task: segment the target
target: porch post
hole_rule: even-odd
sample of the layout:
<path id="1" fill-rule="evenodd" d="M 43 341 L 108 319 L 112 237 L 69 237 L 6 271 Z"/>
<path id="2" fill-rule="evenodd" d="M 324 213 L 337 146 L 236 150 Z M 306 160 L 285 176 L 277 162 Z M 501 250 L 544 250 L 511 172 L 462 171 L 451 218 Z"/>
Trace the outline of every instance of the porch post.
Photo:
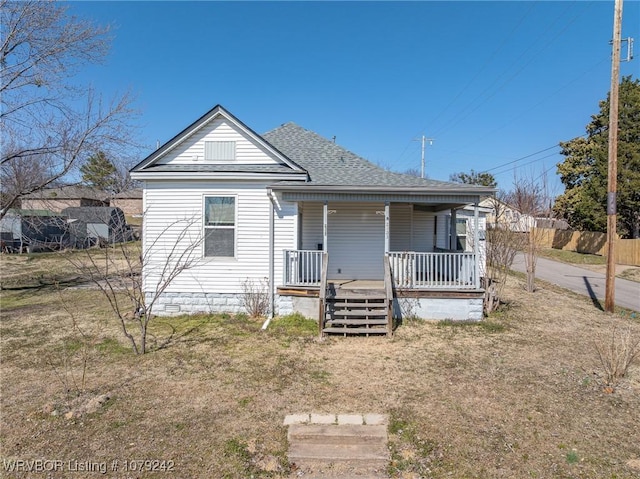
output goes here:
<path id="1" fill-rule="evenodd" d="M 324 201 L 323 208 L 323 251 L 326 253 L 328 250 L 328 201 Z"/>
<path id="2" fill-rule="evenodd" d="M 457 250 L 457 230 L 456 226 L 457 218 L 457 213 L 453 207 L 451 210 L 450 221 L 449 244 L 449 250 Z"/>
<path id="3" fill-rule="evenodd" d="M 479 289 L 480 285 L 480 271 L 479 267 L 480 263 L 479 258 L 479 243 L 480 239 L 479 230 L 479 203 L 477 199 L 474 205 L 474 236 L 473 234 L 474 242 L 474 256 L 475 260 L 474 271 L 475 271 L 474 276 L 475 289 Z"/>
<path id="4" fill-rule="evenodd" d="M 385 229 L 385 242 L 384 246 L 385 250 L 385 254 L 390 252 L 390 204 L 387 200 L 385 203 L 384 215 L 385 223 L 384 225 Z"/>

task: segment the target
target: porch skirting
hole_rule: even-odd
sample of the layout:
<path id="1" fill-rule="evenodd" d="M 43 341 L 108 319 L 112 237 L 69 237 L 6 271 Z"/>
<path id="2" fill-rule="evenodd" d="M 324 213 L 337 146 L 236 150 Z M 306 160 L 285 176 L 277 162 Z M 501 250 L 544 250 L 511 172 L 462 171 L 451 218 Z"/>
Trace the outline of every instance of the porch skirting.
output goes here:
<path id="1" fill-rule="evenodd" d="M 445 292 L 412 292 L 401 293 L 394 299 L 393 310 L 395 319 L 418 318 L 428 320 L 440 320 L 444 319 L 459 320 L 481 320 L 483 316 L 483 292 Z M 159 316 L 166 316 L 184 314 L 209 313 L 244 313 L 241 294 L 227 293 L 188 293 L 172 292 L 162 294 L 156 303 L 153 313 Z M 306 317 L 317 320 L 319 301 L 317 294 L 306 294 L 299 292 L 288 291 L 276 294 L 275 299 L 276 315 L 285 315 L 297 312 Z"/>
<path id="2" fill-rule="evenodd" d="M 454 298 L 414 297 L 398 297 L 394 299 L 394 317 L 401 319 L 410 319 L 414 318 L 430 320 L 443 320 L 447 319 L 454 320 L 478 321 L 483 319 L 483 298 L 464 297 Z"/>
<path id="3" fill-rule="evenodd" d="M 410 319 L 415 318 L 427 320 L 442 320 L 447 319 L 465 321 L 478 321 L 483 319 L 483 305 L 484 291 L 445 291 L 399 290 L 393 304 L 394 319 Z M 292 312 L 297 312 L 308 318 L 317 319 L 319 302 L 318 291 L 302 288 L 294 289 L 282 287 L 278 289 L 276 301 L 285 302 L 288 297 L 291 302 Z"/>

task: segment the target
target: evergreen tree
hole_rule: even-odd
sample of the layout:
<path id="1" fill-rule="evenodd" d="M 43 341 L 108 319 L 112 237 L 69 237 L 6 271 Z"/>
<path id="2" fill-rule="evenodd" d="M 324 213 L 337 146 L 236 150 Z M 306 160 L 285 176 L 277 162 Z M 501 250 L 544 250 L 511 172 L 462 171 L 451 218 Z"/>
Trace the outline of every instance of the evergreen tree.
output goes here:
<path id="1" fill-rule="evenodd" d="M 80 170 L 83 182 L 89 185 L 105 191 L 113 192 L 116 182 L 116 177 L 117 170 L 115 166 L 106 156 L 104 152 L 100 151 L 88 158 L 86 162 L 81 166 Z"/>
<path id="2" fill-rule="evenodd" d="M 449 179 L 453 182 L 460 183 L 468 184 L 485 186 L 495 188 L 497 187 L 497 182 L 495 178 L 492 174 L 485 172 L 477 172 L 472 169 L 470 173 L 466 173 L 462 172 L 451 174 Z"/>
<path id="3" fill-rule="evenodd" d="M 571 227 L 578 230 L 606 232 L 607 224 L 606 204 L 607 200 L 608 152 L 609 99 L 600 102 L 600 112 L 592 117 L 592 121 L 586 127 L 586 138 L 580 137 L 560 144 L 561 152 L 566 158 L 563 162 L 558 164 L 558 172 L 565 187 L 565 192 L 556 199 L 554 210 L 559 216 L 567 220 Z M 617 230 L 622 237 L 635 238 L 640 237 L 640 81 L 624 77 L 619 88 L 619 126 L 617 152 Z"/>

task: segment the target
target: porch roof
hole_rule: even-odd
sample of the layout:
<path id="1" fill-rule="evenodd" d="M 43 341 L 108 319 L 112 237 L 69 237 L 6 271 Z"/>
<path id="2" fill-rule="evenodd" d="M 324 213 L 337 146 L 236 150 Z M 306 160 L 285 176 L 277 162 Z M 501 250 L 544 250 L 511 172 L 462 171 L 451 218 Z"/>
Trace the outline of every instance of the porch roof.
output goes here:
<path id="1" fill-rule="evenodd" d="M 424 191 L 409 191 L 405 188 L 387 189 L 366 187 L 358 188 L 351 187 L 346 189 L 341 187 L 331 188 L 297 188 L 293 185 L 289 186 L 276 185 L 271 189 L 282 192 L 284 201 L 328 201 L 351 202 L 349 201 L 368 203 L 368 202 L 383 203 L 387 202 L 394 203 L 409 203 L 421 205 L 428 211 L 440 211 L 446 209 L 457 208 L 478 202 L 482 196 L 461 192 L 448 192 L 444 191 L 428 193 Z"/>

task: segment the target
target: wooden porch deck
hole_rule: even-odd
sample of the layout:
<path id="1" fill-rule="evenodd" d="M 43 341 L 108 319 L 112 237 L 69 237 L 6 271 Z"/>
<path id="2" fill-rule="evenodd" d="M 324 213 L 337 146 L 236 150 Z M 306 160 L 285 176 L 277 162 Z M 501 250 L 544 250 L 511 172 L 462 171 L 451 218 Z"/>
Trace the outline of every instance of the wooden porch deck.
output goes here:
<path id="1" fill-rule="evenodd" d="M 399 297 L 449 298 L 464 298 L 482 296 L 485 289 L 473 290 L 431 289 L 394 287 L 394 296 Z M 336 280 L 327 280 L 328 289 L 333 288 L 337 291 L 356 291 L 364 293 L 384 290 L 384 282 L 381 280 L 355 280 L 340 279 Z M 315 297 L 319 297 L 319 286 L 286 286 L 284 285 L 277 288 L 278 294 L 294 296 Z"/>
<path id="2" fill-rule="evenodd" d="M 285 284 L 277 288 L 278 295 L 318 298 L 318 324 L 320 337 L 326 334 L 385 334 L 391 337 L 394 327 L 394 309 L 397 305 L 397 298 L 475 298 L 484 296 L 477 280 L 476 256 L 463 253 L 403 254 L 387 253 L 383 258 L 384 280 L 328 279 L 328 253 L 315 251 L 290 251 L 291 255 L 285 254 L 284 275 Z M 431 263 L 437 265 L 446 259 L 444 270 L 430 269 Z"/>

